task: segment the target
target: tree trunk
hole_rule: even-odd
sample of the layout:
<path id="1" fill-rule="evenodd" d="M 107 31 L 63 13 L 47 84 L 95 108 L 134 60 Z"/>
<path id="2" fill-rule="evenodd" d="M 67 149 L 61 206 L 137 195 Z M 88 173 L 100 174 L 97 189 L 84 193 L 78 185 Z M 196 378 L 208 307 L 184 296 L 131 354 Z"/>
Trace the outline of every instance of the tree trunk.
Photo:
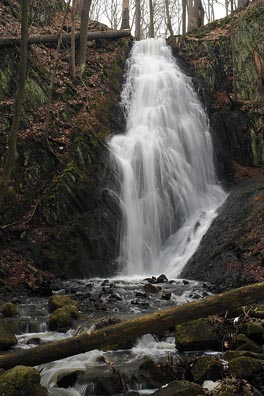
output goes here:
<path id="1" fill-rule="evenodd" d="M 171 21 L 171 17 L 169 7 L 169 0 L 165 0 L 165 4 L 166 20 L 166 24 L 168 29 L 171 36 L 175 35 L 174 34 Z"/>
<path id="2" fill-rule="evenodd" d="M 140 40 L 141 38 L 141 7 L 140 0 L 135 0 L 135 36 L 136 40 Z"/>
<path id="3" fill-rule="evenodd" d="M 121 30 L 117 31 L 107 31 L 87 32 L 87 40 L 113 39 L 117 39 L 125 37 L 131 37 L 131 31 L 126 31 Z M 58 34 L 53 34 L 51 35 L 38 35 L 32 36 L 28 38 L 28 45 L 37 44 L 50 44 L 58 42 Z M 20 45 L 20 38 L 16 38 L 12 37 L 13 38 L 0 38 L 0 48 L 8 48 Z M 71 33 L 67 33 L 62 35 L 62 43 L 66 43 L 71 41 Z M 75 33 L 75 40 L 78 41 L 80 37 L 80 33 Z"/>
<path id="4" fill-rule="evenodd" d="M 154 38 L 154 14 L 153 1 L 151 0 L 149 0 L 149 36 L 150 38 Z"/>
<path id="5" fill-rule="evenodd" d="M 207 316 L 234 310 L 239 307 L 257 302 L 264 298 L 264 282 L 247 286 L 194 302 L 159 311 L 137 318 L 103 328 L 88 334 L 85 333 L 74 337 L 38 346 L 32 349 L 28 349 L 15 352 L 0 357 L 0 368 L 9 369 L 17 365 L 35 366 L 92 350 L 97 349 L 121 342 L 150 333 L 160 332 L 179 324 Z"/>
<path id="6" fill-rule="evenodd" d="M 75 43 L 75 27 L 77 12 L 77 2 L 76 0 L 72 0 L 71 17 L 71 57 L 70 55 L 71 63 L 71 70 L 73 81 L 75 81 L 76 75 L 76 59 L 75 54 L 76 50 Z"/>
<path id="7" fill-rule="evenodd" d="M 187 26 L 186 22 L 186 18 L 187 4 L 187 0 L 182 0 L 182 34 L 185 34 L 186 32 L 186 26 Z"/>
<path id="8" fill-rule="evenodd" d="M 203 8 L 201 0 L 191 0 L 189 1 L 188 12 L 188 32 L 197 29 L 202 26 L 203 26 L 204 22 L 204 8 Z"/>
<path id="9" fill-rule="evenodd" d="M 48 95 L 48 99 L 46 109 L 46 115 L 44 125 L 44 133 L 45 139 L 49 147 L 48 138 L 49 133 L 50 111 L 54 86 L 57 70 L 59 63 L 60 50 L 62 41 L 62 35 L 63 29 L 67 15 L 69 10 L 70 2 L 72 0 L 68 0 L 65 10 L 60 30 L 58 34 L 57 51 L 56 50 L 55 62 L 53 72 L 51 77 L 51 81 L 49 87 Z M 54 153 L 53 152 L 50 146 L 49 148 L 52 153 Z"/>
<path id="10" fill-rule="evenodd" d="M 21 17 L 21 32 L 20 55 L 20 59 L 18 75 L 17 94 L 16 92 L 15 105 L 14 116 L 9 137 L 7 158 L 4 165 L 3 172 L 1 179 L 0 192 L 0 207 L 2 206 L 4 199 L 5 193 L 7 192 L 12 170 L 17 156 L 17 136 L 20 125 L 21 120 L 22 108 L 22 104 L 25 87 L 26 76 L 27 60 L 27 49 L 28 33 L 29 11 L 29 0 L 22 0 L 21 5 L 22 12 Z"/>
<path id="11" fill-rule="evenodd" d="M 78 60 L 80 76 L 82 77 L 83 74 L 85 70 L 86 64 L 86 57 L 87 37 L 88 28 L 89 16 L 90 8 L 91 4 L 91 0 L 84 0 L 81 15 L 80 35 L 80 39 L 78 56 Z"/>
<path id="12" fill-rule="evenodd" d="M 232 57 L 233 77 L 233 83 L 234 101 L 236 104 L 237 100 L 237 68 L 236 59 L 235 42 L 235 38 L 234 19 L 234 10 L 233 1 L 235 0 L 231 0 L 231 45 Z"/>
<path id="13" fill-rule="evenodd" d="M 130 29 L 129 14 L 129 0 L 123 0 L 122 5 L 122 17 L 121 30 L 124 29 L 124 30 L 127 29 L 129 30 Z"/>

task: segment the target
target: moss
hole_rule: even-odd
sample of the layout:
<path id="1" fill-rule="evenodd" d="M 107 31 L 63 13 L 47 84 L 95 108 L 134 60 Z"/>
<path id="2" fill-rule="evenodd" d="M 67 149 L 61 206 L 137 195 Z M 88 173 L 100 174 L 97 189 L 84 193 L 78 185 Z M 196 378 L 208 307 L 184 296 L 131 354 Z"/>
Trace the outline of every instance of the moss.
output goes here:
<path id="1" fill-rule="evenodd" d="M 4 317 L 14 317 L 18 315 L 18 311 L 17 310 L 16 305 L 10 302 L 8 302 L 1 305 L 0 309 L 0 313 L 2 313 Z"/>
<path id="2" fill-rule="evenodd" d="M 237 377 L 245 379 L 249 381 L 250 381 L 257 375 L 261 373 L 262 373 L 263 367 L 263 362 L 260 360 L 248 357 L 243 356 L 231 360 L 229 363 L 229 373 L 236 376 Z"/>
<path id="3" fill-rule="evenodd" d="M 24 105 L 29 106 L 32 110 L 36 110 L 40 106 L 45 104 L 47 100 L 47 97 L 45 93 L 41 87 L 39 86 L 37 82 L 30 78 L 27 78 L 25 85 L 24 101 Z"/>
<path id="4" fill-rule="evenodd" d="M 220 346 L 220 340 L 213 327 L 208 319 L 199 319 L 182 324 L 176 326 L 175 330 L 176 330 L 175 340 L 176 344 L 176 348 L 182 351 L 199 350 L 218 349 Z"/>
<path id="5" fill-rule="evenodd" d="M 15 333 L 19 331 L 18 330 L 17 324 L 10 319 L 0 319 L 0 350 L 8 349 L 10 347 L 16 344 L 17 342 L 15 335 Z"/>
<path id="6" fill-rule="evenodd" d="M 78 315 L 79 315 L 77 306 L 75 304 L 73 305 L 66 305 L 61 308 L 56 309 L 50 316 L 48 325 L 50 330 L 55 331 L 65 332 L 71 328 L 73 324 L 74 319 L 77 319 Z"/>
<path id="7" fill-rule="evenodd" d="M 35 369 L 30 367 L 21 366 L 17 366 L 12 369 L 7 371 L 0 376 L 0 395 L 3 396 L 47 396 L 47 390 L 40 385 L 40 376 L 39 372 Z"/>
<path id="8" fill-rule="evenodd" d="M 48 303 L 49 308 L 49 312 L 52 312 L 59 308 L 61 308 L 65 306 L 76 306 L 78 311 L 78 305 L 77 301 L 74 300 L 68 296 L 62 295 L 57 294 L 49 298 Z"/>

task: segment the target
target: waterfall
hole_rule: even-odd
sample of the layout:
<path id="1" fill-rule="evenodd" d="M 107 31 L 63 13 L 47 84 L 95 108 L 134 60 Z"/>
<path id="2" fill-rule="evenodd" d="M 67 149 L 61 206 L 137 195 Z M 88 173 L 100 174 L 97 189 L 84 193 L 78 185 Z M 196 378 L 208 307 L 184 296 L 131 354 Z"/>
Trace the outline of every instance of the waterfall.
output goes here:
<path id="1" fill-rule="evenodd" d="M 135 43 L 128 61 L 126 79 L 121 96 L 122 102 L 127 119 L 126 134 L 113 136 L 109 142 L 110 152 L 119 170 L 120 183 L 121 189 L 119 198 L 123 216 L 120 239 L 120 259 L 123 275 L 152 275 L 164 273 L 171 277 L 177 277 L 186 263 L 193 254 L 217 213 L 217 209 L 224 201 L 226 194 L 217 180 L 213 163 L 213 152 L 207 116 L 192 86 L 191 80 L 181 71 L 172 55 L 171 50 L 166 44 L 165 40 L 159 38 L 143 40 Z"/>

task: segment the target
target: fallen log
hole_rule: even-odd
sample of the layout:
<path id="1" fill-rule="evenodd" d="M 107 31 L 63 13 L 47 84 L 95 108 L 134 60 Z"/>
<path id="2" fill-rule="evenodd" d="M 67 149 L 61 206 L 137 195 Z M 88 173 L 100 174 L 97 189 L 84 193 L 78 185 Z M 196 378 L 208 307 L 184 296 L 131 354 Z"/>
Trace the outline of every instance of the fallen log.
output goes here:
<path id="1" fill-rule="evenodd" d="M 77 336 L 66 339 L 53 342 L 30 349 L 23 350 L 6 355 L 0 356 L 0 368 L 8 369 L 18 365 L 34 366 L 86 352 L 95 349 L 99 349 L 106 346 L 119 343 L 145 334 L 159 332 L 188 321 L 232 310 L 244 305 L 252 304 L 264 299 L 264 282 L 232 290 L 224 293 L 194 302 L 177 306 L 113 325 L 94 331 L 89 334 L 85 333 Z"/>
<path id="2" fill-rule="evenodd" d="M 87 36 L 88 40 L 109 39 L 113 40 L 125 37 L 132 37 L 130 30 L 121 30 L 117 31 L 102 31 L 88 32 Z M 51 34 L 49 35 L 36 35 L 28 37 L 28 45 L 37 44 L 45 44 L 56 43 L 58 40 L 58 34 Z M 19 46 L 21 38 L 19 37 L 0 37 L 0 48 L 9 48 L 15 46 Z M 71 33 L 65 33 L 62 37 L 62 43 L 71 42 Z M 75 40 L 78 41 L 81 34 L 77 33 L 75 35 Z"/>

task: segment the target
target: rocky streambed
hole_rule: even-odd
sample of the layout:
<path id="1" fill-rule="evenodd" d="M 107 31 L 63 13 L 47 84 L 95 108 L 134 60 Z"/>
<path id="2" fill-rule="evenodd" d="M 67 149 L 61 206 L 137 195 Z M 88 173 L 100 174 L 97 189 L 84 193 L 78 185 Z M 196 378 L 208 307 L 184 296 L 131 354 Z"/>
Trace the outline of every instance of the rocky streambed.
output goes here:
<path id="1" fill-rule="evenodd" d="M 96 350 L 50 363 L 37 367 L 37 371 L 23 367 L 17 367 L 0 374 L 0 395 L 17 396 L 41 396 L 47 393 L 52 396 L 73 396 L 134 395 L 151 394 L 159 396 L 177 395 L 262 395 L 264 390 L 263 338 L 264 330 L 264 306 L 258 305 L 234 313 L 197 320 L 180 325 L 159 334 L 149 334 L 119 345 L 110 345 L 104 350 Z M 55 282 L 51 285 L 53 289 L 53 296 L 49 298 L 21 296 L 15 300 L 15 304 L 2 304 L 1 309 L 1 347 L 6 353 L 34 346 L 100 328 L 138 315 L 209 296 L 212 290 L 209 285 L 187 280 L 169 280 L 162 274 L 158 279 L 153 277 L 145 280 L 111 279 L 80 280 L 65 282 Z M 3 340 L 8 333 L 10 337 L 9 344 L 3 344 Z"/>

